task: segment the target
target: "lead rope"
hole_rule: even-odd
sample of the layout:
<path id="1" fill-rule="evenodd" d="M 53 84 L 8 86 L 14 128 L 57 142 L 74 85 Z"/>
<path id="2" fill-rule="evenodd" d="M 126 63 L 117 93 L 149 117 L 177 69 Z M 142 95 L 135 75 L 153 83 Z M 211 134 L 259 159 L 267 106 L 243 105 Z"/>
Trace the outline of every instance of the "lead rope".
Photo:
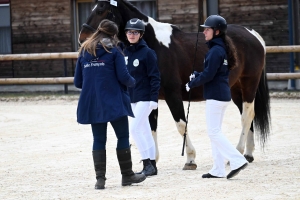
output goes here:
<path id="1" fill-rule="evenodd" d="M 184 156 L 184 151 L 186 140 L 186 135 L 188 122 L 189 110 L 190 106 L 191 94 L 191 90 L 190 88 L 189 95 L 189 99 L 187 111 L 186 122 L 185 131 L 183 137 L 183 141 L 182 156 Z M 196 57 L 198 42 L 198 37 L 200 29 L 200 25 L 199 24 L 198 29 L 197 35 L 196 46 L 195 44 L 196 48 L 195 50 L 194 61 L 193 66 L 192 73 L 194 72 Z"/>

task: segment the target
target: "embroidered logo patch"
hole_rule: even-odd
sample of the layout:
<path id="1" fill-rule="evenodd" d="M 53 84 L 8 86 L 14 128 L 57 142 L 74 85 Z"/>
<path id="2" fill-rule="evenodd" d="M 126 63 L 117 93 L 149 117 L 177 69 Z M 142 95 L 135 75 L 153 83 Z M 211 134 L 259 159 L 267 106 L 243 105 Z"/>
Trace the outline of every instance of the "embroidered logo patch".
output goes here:
<path id="1" fill-rule="evenodd" d="M 105 66 L 105 60 L 100 60 L 99 58 L 95 58 L 91 60 L 89 60 L 91 61 L 84 64 L 84 68 L 91 67 L 98 67 Z"/>
<path id="2" fill-rule="evenodd" d="M 136 58 L 133 62 L 133 66 L 137 67 L 138 65 L 139 67 L 139 60 L 137 59 Z"/>

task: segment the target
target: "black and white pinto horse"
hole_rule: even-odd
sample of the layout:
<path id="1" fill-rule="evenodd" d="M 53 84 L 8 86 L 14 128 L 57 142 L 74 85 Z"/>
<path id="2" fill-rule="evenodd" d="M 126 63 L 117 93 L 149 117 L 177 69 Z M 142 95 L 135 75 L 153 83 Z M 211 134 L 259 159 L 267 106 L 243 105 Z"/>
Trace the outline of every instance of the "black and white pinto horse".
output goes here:
<path id="1" fill-rule="evenodd" d="M 196 60 L 195 53 L 197 37 L 197 33 L 187 33 L 182 31 L 174 25 L 167 23 L 158 22 L 142 13 L 134 6 L 126 0 L 117 0 L 117 5 L 112 5 L 108 0 L 95 0 L 95 6 L 80 32 L 79 41 L 82 42 L 94 32 L 102 19 L 109 19 L 115 22 L 119 27 L 119 39 L 124 42 L 126 38 L 124 30 L 127 21 L 133 18 L 138 18 L 143 20 L 147 26 L 143 37 L 147 44 L 151 48 L 156 52 L 158 59 L 158 63 L 161 75 L 161 86 L 159 98 L 165 100 L 175 121 L 179 133 L 183 136 L 185 132 L 186 119 L 183 102 L 189 100 L 189 95 L 185 89 L 185 85 L 189 80 L 189 76 L 193 70 L 203 71 L 203 62 L 205 54 L 208 51 L 203 34 L 199 33 Z M 231 71 L 229 79 L 231 88 L 232 100 L 238 108 L 241 114 L 242 129 L 237 148 L 245 157 L 250 162 L 254 161 L 253 152 L 255 147 L 253 121 L 261 145 L 264 146 L 269 134 L 270 118 L 270 101 L 265 69 L 265 54 L 266 56 L 265 42 L 257 32 L 238 25 L 228 25 L 227 35 L 231 38 L 237 50 L 238 57 L 237 64 L 238 67 Z M 189 170 L 198 168 L 195 162 L 196 152 L 189 136 L 186 131 L 186 150 L 187 160 L 183 170 Z M 157 124 L 158 110 L 153 110 L 149 117 L 151 127 L 157 150 L 157 161 L 159 157 L 157 142 Z M 203 101 L 203 87 L 202 86 L 192 90 L 190 101 Z"/>

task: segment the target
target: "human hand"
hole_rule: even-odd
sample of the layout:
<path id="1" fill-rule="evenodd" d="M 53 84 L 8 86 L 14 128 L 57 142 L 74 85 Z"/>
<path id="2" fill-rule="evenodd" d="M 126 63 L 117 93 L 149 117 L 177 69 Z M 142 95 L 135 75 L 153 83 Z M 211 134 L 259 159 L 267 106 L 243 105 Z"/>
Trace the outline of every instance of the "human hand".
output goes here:
<path id="1" fill-rule="evenodd" d="M 190 89 L 189 84 L 188 82 L 185 86 L 186 86 L 186 90 L 188 93 Z"/>
<path id="2" fill-rule="evenodd" d="M 190 81 L 194 79 L 195 78 L 195 74 L 194 73 L 189 76 Z"/>
<path id="3" fill-rule="evenodd" d="M 189 77 L 190 81 L 191 81 L 200 75 L 200 73 L 196 71 L 194 71 Z"/>
<path id="4" fill-rule="evenodd" d="M 149 109 L 153 110 L 158 108 L 158 103 L 153 101 L 151 101 L 150 100 Z"/>

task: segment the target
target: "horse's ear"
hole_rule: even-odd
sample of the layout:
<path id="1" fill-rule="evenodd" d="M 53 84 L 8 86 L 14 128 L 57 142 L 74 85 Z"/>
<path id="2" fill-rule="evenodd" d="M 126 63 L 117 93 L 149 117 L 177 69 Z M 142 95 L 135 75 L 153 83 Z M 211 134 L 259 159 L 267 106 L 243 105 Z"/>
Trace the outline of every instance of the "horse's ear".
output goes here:
<path id="1" fill-rule="evenodd" d="M 112 5 L 116 7 L 117 7 L 117 1 L 115 0 L 95 0 L 95 4 L 96 3 L 100 1 L 108 2 Z"/>

